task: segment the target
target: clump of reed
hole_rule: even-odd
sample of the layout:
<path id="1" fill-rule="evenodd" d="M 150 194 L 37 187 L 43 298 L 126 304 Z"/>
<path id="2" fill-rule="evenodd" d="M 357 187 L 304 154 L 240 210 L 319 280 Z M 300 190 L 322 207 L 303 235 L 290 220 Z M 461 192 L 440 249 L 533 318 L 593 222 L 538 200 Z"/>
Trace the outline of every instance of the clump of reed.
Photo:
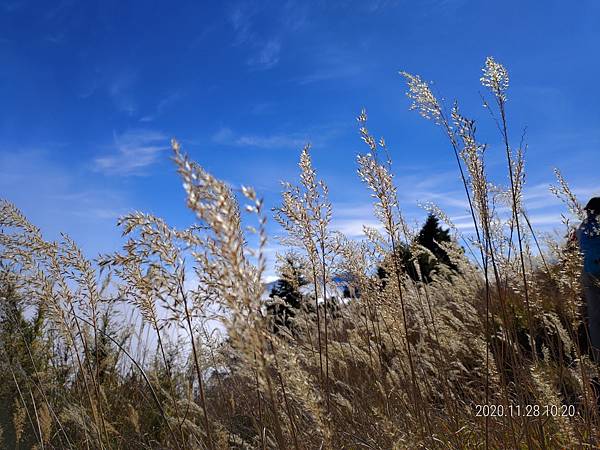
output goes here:
<path id="1" fill-rule="evenodd" d="M 0 202 L 0 442 L 20 448 L 157 449 L 278 448 L 313 449 L 370 448 L 560 448 L 598 445 L 598 369 L 581 339 L 582 309 L 579 276 L 582 266 L 576 244 L 541 239 L 533 228 L 522 197 L 525 181 L 525 146 L 521 138 L 514 144 L 507 116 L 509 73 L 491 57 L 485 62 L 481 82 L 491 95 L 484 103 L 497 125 L 503 146 L 493 149 L 479 139 L 475 122 L 464 115 L 456 102 L 448 110 L 419 76 L 403 72 L 413 109 L 440 128 L 449 140 L 449 157 L 455 160 L 475 232 L 442 246 L 452 265 L 438 264 L 426 279 L 421 276 L 420 257 L 436 258 L 419 244 L 403 216 L 386 141 L 370 134 L 364 109 L 358 117 L 359 134 L 367 149 L 357 157 L 358 174 L 373 199 L 373 213 L 382 227 L 364 229 L 364 240 L 351 240 L 332 229 L 333 208 L 326 183 L 318 177 L 308 145 L 300 154 L 298 183 L 284 183 L 281 202 L 272 214 L 283 230 L 282 243 L 290 249 L 281 262 L 282 277 L 297 290 L 302 283 L 301 303 L 278 327 L 263 299 L 267 216 L 263 201 L 253 189 L 244 187 L 239 194 L 190 159 L 173 140 L 173 158 L 196 222 L 187 229 L 177 230 L 158 217 L 134 211 L 118 221 L 126 240 L 120 251 L 89 260 L 69 236 L 52 243 L 9 202 Z M 485 155 L 498 150 L 505 154 L 507 186 L 489 179 Z M 558 171 L 558 185 L 552 189 L 578 215 L 582 209 Z M 351 298 L 341 302 L 336 293 L 336 279 L 343 275 Z M 429 209 L 452 228 L 451 220 L 432 204 Z M 272 301 L 289 309 L 281 297 Z"/>

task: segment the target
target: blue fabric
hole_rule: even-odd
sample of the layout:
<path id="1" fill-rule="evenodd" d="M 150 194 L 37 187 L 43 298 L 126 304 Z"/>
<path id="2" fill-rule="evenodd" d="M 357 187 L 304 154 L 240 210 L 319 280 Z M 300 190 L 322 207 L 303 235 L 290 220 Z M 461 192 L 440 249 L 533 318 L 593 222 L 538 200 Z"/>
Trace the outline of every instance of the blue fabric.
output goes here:
<path id="1" fill-rule="evenodd" d="M 577 237 L 582 254 L 583 252 L 584 264 L 583 271 L 588 274 L 599 276 L 600 274 L 600 224 L 598 221 L 598 216 L 590 214 L 581 224 L 577 231 Z"/>
<path id="2" fill-rule="evenodd" d="M 590 274 L 584 273 L 582 278 L 584 291 L 586 300 L 587 314 L 587 320 L 590 340 L 594 349 L 593 354 L 596 361 L 600 362 L 600 279 Z"/>

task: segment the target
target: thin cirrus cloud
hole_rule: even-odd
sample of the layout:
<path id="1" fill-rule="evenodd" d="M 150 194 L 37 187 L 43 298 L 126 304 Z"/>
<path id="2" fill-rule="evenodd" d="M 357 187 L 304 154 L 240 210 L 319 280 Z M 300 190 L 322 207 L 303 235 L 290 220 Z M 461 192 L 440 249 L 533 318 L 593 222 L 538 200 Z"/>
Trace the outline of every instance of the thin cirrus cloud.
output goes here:
<path id="1" fill-rule="evenodd" d="M 24 150 L 9 152 L 0 147 L 0 197 L 14 203 L 27 217 L 33 224 L 40 227 L 46 240 L 61 239 L 60 233 L 64 232 L 83 245 L 84 252 L 90 257 L 120 245 L 120 234 L 114 225 L 118 217 L 130 210 L 128 195 L 114 188 L 97 185 L 87 171 L 75 166 L 65 167 L 55 157 L 57 148 L 50 145 L 44 150 Z"/>
<path id="2" fill-rule="evenodd" d="M 137 111 L 137 105 L 133 93 L 133 88 L 138 76 L 131 70 L 126 70 L 113 77 L 108 83 L 107 87 L 108 93 L 116 108 L 120 111 L 125 113 L 130 116 L 134 115 Z"/>
<path id="3" fill-rule="evenodd" d="M 248 5 L 239 4 L 229 13 L 228 19 L 234 31 L 234 38 L 233 45 L 240 45 L 254 39 L 254 33 L 252 29 L 252 17 L 256 14 L 254 10 L 249 9 Z"/>
<path id="4" fill-rule="evenodd" d="M 151 122 L 155 120 L 160 116 L 171 106 L 182 98 L 182 93 L 178 91 L 167 95 L 158 102 L 155 109 L 153 113 L 144 116 L 139 119 L 140 122 Z"/>
<path id="5" fill-rule="evenodd" d="M 228 18 L 233 31 L 233 46 L 245 46 L 249 52 L 246 63 L 250 70 L 267 70 L 273 68 L 279 63 L 282 46 L 282 39 L 276 35 L 279 33 L 270 33 L 272 36 L 265 36 L 263 31 L 257 33 L 255 23 L 256 16 L 260 11 L 255 7 L 251 7 L 247 5 L 238 4 L 231 12 Z"/>
<path id="6" fill-rule="evenodd" d="M 265 135 L 243 134 L 237 134 L 231 128 L 223 127 L 212 136 L 212 142 L 222 145 L 226 145 L 238 147 L 250 147 L 266 149 L 297 149 L 302 148 L 308 140 L 296 134 L 283 134 Z"/>
<path id="7" fill-rule="evenodd" d="M 141 129 L 131 130 L 119 135 L 115 134 L 113 150 L 108 154 L 95 158 L 93 162 L 93 167 L 95 171 L 100 172 L 106 175 L 145 175 L 149 167 L 158 161 L 162 153 L 165 153 L 168 148 L 168 138 L 163 133 L 151 130 Z"/>
<path id="8" fill-rule="evenodd" d="M 315 47 L 306 49 L 308 61 L 307 65 L 308 71 L 290 80 L 300 85 L 306 85 L 315 83 L 343 79 L 351 79 L 357 77 L 362 74 L 365 69 L 364 64 L 357 55 L 356 49 L 350 49 L 338 44 L 326 44 Z"/>
<path id="9" fill-rule="evenodd" d="M 272 68 L 279 62 L 281 49 L 281 40 L 273 38 L 262 44 L 261 44 L 256 52 L 248 58 L 247 64 L 252 68 L 259 70 L 266 70 Z"/>
<path id="10" fill-rule="evenodd" d="M 321 82 L 354 77 L 359 75 L 361 70 L 360 66 L 356 64 L 340 65 L 327 64 L 327 66 L 315 69 L 314 71 L 305 75 L 295 78 L 294 81 L 301 85 L 306 85 Z"/>
<path id="11" fill-rule="evenodd" d="M 365 220 L 363 219 L 349 219 L 337 219 L 333 221 L 331 226 L 333 230 L 340 232 L 349 238 L 355 238 L 364 237 L 364 228 L 366 227 L 381 230 L 383 229 L 383 225 L 378 221 L 374 219 Z"/>
<path id="12" fill-rule="evenodd" d="M 469 207 L 464 192 L 454 186 L 448 172 L 433 173 L 418 181 L 411 178 L 407 180 L 400 179 L 396 180 L 400 205 L 404 217 L 408 223 L 415 223 L 419 228 L 427 212 L 424 204 L 433 203 L 447 214 L 458 231 L 469 235 L 475 230 L 469 211 Z M 540 183 L 524 187 L 523 200 L 529 221 L 536 232 L 546 232 L 563 228 L 562 216 L 570 217 L 573 221 L 578 220 L 570 214 L 558 198 L 549 191 L 550 183 Z M 372 204 L 364 202 L 362 203 L 342 203 L 334 204 L 334 217 L 331 228 L 343 233 L 350 238 L 364 237 L 363 225 L 381 230 L 381 225 L 374 217 Z M 572 191 L 577 197 L 580 203 L 585 204 L 588 198 L 600 194 L 600 186 L 579 186 L 572 186 Z M 502 219 L 508 220 L 511 214 L 510 207 L 498 204 L 495 210 Z"/>
<path id="13" fill-rule="evenodd" d="M 383 226 L 375 217 L 373 213 L 373 208 L 372 204 L 366 203 L 337 203 L 333 205 L 333 219 L 331 223 L 331 229 L 342 233 L 347 237 L 353 239 L 364 237 L 364 226 L 380 230 Z"/>

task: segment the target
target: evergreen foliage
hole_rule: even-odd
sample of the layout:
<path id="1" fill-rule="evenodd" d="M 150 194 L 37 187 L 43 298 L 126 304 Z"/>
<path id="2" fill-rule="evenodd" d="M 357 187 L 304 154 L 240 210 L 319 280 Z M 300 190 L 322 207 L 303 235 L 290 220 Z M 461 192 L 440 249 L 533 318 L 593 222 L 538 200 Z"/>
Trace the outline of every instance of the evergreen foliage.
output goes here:
<path id="1" fill-rule="evenodd" d="M 302 273 L 302 269 L 298 262 L 291 256 L 288 255 L 284 261 L 284 266 L 281 271 L 283 276 L 275 282 L 269 295 L 271 300 L 267 305 L 267 314 L 271 322 L 273 332 L 280 333 L 283 327 L 292 330 L 292 322 L 297 310 L 301 308 L 302 304 L 302 295 L 300 291 L 300 287 L 308 284 Z"/>
<path id="2" fill-rule="evenodd" d="M 457 266 L 451 261 L 449 255 L 442 245 L 447 244 L 454 244 L 449 232 L 440 226 L 439 221 L 435 215 L 430 214 L 417 235 L 412 244 L 403 244 L 399 246 L 396 252 L 398 260 L 406 273 L 413 281 L 422 281 L 428 283 L 432 281 L 432 275 L 444 267 L 453 271 L 458 271 Z M 377 268 L 377 274 L 379 278 L 385 281 L 389 274 L 385 267 L 390 265 L 391 261 L 384 261 L 384 263 Z"/>

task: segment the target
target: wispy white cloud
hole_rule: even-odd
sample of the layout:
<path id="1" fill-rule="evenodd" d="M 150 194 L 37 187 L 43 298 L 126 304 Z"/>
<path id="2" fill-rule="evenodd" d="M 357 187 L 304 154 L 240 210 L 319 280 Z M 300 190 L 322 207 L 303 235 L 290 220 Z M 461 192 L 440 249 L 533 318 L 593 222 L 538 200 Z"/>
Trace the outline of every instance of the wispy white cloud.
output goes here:
<path id="1" fill-rule="evenodd" d="M 95 158 L 93 162 L 96 171 L 109 175 L 144 175 L 146 169 L 157 161 L 162 153 L 168 149 L 168 141 L 166 136 L 160 132 L 144 129 L 133 129 L 119 135 L 115 134 L 113 150 L 109 154 Z"/>
<path id="2" fill-rule="evenodd" d="M 207 41 L 208 36 L 212 34 L 218 28 L 217 23 L 217 21 L 205 26 L 201 29 L 196 37 L 191 40 L 189 45 L 192 50 L 200 46 Z"/>
<path id="3" fill-rule="evenodd" d="M 274 281 L 279 278 L 277 275 L 276 270 L 278 255 L 283 255 L 289 248 L 281 244 L 276 236 L 271 236 L 271 238 L 267 243 L 267 244 L 262 250 L 262 254 L 266 261 L 265 271 L 263 274 L 263 282 L 268 283 Z M 258 253 L 258 247 L 257 242 L 252 242 L 248 249 L 255 253 L 256 256 Z M 250 256 L 250 260 L 257 264 L 256 257 Z"/>
<path id="4" fill-rule="evenodd" d="M 397 177 L 396 182 L 401 209 L 406 220 L 418 227 L 426 214 L 419 206 L 431 201 L 446 212 L 458 230 L 468 235 L 473 232 L 474 228 L 465 194 L 452 172 L 439 172 L 423 177 L 412 175 Z M 559 200 L 548 191 L 549 183 L 539 183 L 525 188 L 523 200 L 530 222 L 536 231 L 550 231 L 561 227 L 561 214 L 569 215 Z M 334 205 L 334 216 L 332 227 L 352 238 L 361 237 L 363 233 L 363 225 L 380 228 L 373 215 L 372 205 L 368 203 L 342 203 Z M 583 204 L 592 196 L 600 194 L 600 185 L 572 185 L 573 191 Z M 498 206 L 495 211 L 506 220 L 510 217 L 510 208 L 503 206 Z"/>
<path id="5" fill-rule="evenodd" d="M 137 112 L 137 105 L 133 96 L 132 89 L 137 77 L 134 71 L 126 70 L 114 76 L 109 82 L 107 87 L 110 97 L 119 111 L 124 112 L 131 116 Z"/>
<path id="6" fill-rule="evenodd" d="M 280 18 L 283 30 L 290 32 L 295 32 L 301 29 L 309 22 L 310 8 L 309 2 L 295 1 L 291 0 L 282 3 L 282 9 L 280 14 Z"/>
<path id="7" fill-rule="evenodd" d="M 428 167 L 420 167 L 410 170 L 411 174 L 405 174 L 401 168 L 398 170 L 399 176 L 395 178 L 398 189 L 398 197 L 402 207 L 404 208 L 428 202 L 433 202 L 443 209 L 459 210 L 461 213 L 468 208 L 468 203 L 465 197 L 465 193 L 461 188 L 459 179 L 457 175 L 454 171 L 448 171 L 432 172 Z"/>
<path id="8" fill-rule="evenodd" d="M 370 12 L 374 12 L 381 11 L 391 6 L 397 6 L 398 2 L 398 0 L 374 0 L 365 5 L 365 6 Z"/>
<path id="9" fill-rule="evenodd" d="M 62 31 L 54 33 L 50 33 L 44 36 L 43 40 L 51 44 L 56 45 L 60 45 L 65 43 L 66 41 L 66 31 Z"/>
<path id="10" fill-rule="evenodd" d="M 83 67 L 81 75 L 75 87 L 76 93 L 80 99 L 87 99 L 98 94 L 106 95 L 114 106 L 116 110 L 129 116 L 134 116 L 138 111 L 138 105 L 134 91 L 138 76 L 136 70 L 125 68 L 116 71 L 110 67 L 109 69 L 98 66 L 92 67 Z"/>
<path id="11" fill-rule="evenodd" d="M 363 218 L 372 217 L 373 213 L 373 205 L 368 203 L 357 204 L 341 203 L 336 203 L 335 205 L 334 212 L 336 217 L 342 217 L 346 218 L 350 217 L 359 218 Z"/>
<path id="12" fill-rule="evenodd" d="M 223 127 L 214 134 L 212 138 L 213 142 L 219 144 L 240 147 L 250 147 L 266 149 L 300 149 L 305 145 L 308 140 L 297 134 L 283 134 L 265 135 L 243 134 L 238 134 L 229 128 Z"/>
<path id="13" fill-rule="evenodd" d="M 236 147 L 242 147 L 266 149 L 289 149 L 297 151 L 301 150 L 306 144 L 310 144 L 315 148 L 324 148 L 331 144 L 335 139 L 339 138 L 342 132 L 348 129 L 347 124 L 339 122 L 328 122 L 310 125 L 300 130 L 289 131 L 287 130 L 266 134 L 236 131 L 229 127 L 223 126 L 216 131 L 211 137 L 212 142 L 221 145 Z"/>
<path id="14" fill-rule="evenodd" d="M 549 190 L 549 184 L 542 183 L 524 187 L 523 200 L 523 205 L 527 213 L 527 216 L 535 231 L 549 231 L 562 227 L 562 214 L 576 221 L 577 219 L 571 216 L 559 199 L 554 196 Z M 600 194 L 600 185 L 594 186 L 588 186 L 581 185 L 577 186 L 572 186 L 572 191 L 581 203 L 585 203 L 589 198 Z M 451 218 L 456 226 L 457 229 L 464 232 L 470 232 L 474 231 L 473 223 L 470 215 L 465 215 L 451 214 Z M 511 210 L 506 206 L 501 206 L 495 210 L 502 218 L 507 219 L 511 216 Z"/>
<path id="15" fill-rule="evenodd" d="M 59 232 L 66 232 L 81 245 L 88 256 L 92 257 L 101 252 L 113 251 L 120 242 L 119 232 L 114 225 L 117 218 L 131 209 L 128 205 L 127 195 L 113 188 L 105 186 L 99 187 L 84 169 L 73 164 L 67 167 L 52 157 L 57 153 L 55 147 L 53 152 L 38 150 L 16 151 L 0 148 L 0 197 L 7 199 L 20 208 L 31 221 L 42 229 L 47 239 L 60 239 Z"/>
<path id="16" fill-rule="evenodd" d="M 323 45 L 311 51 L 310 56 L 312 67 L 308 66 L 308 71 L 301 75 L 292 79 L 293 82 L 303 85 L 319 82 L 345 78 L 350 78 L 358 76 L 364 68 L 364 63 L 357 60 L 355 52 L 333 45 Z"/>
<path id="17" fill-rule="evenodd" d="M 90 97 L 96 93 L 100 87 L 100 80 L 97 72 L 92 72 L 81 78 L 77 87 L 77 94 L 80 99 L 86 99 Z"/>
<path id="18" fill-rule="evenodd" d="M 267 114 L 274 111 L 274 104 L 271 102 L 262 102 L 256 104 L 251 107 L 250 113 L 254 115 L 258 115 Z"/>
<path id="19" fill-rule="evenodd" d="M 228 18 L 233 31 L 233 46 L 243 46 L 248 49 L 248 56 L 246 59 L 247 66 L 252 70 L 267 70 L 276 66 L 279 62 L 283 44 L 282 35 L 292 29 L 297 29 L 299 22 L 295 20 L 286 22 L 288 29 L 277 29 L 268 31 L 268 27 L 255 25 L 256 17 L 261 12 L 259 7 L 245 3 L 238 3 L 231 11 Z M 287 17 L 282 11 L 281 17 Z M 290 9 L 284 6 L 283 11 Z"/>
<path id="20" fill-rule="evenodd" d="M 26 5 L 28 3 L 25 1 L 16 0 L 12 1 L 5 1 L 7 0 L 0 2 L 0 5 L 5 12 L 10 13 L 17 11 Z"/>
<path id="21" fill-rule="evenodd" d="M 317 68 L 312 72 L 295 79 L 299 84 L 304 85 L 325 81 L 328 81 L 343 78 L 350 78 L 356 76 L 360 73 L 360 66 L 356 64 L 343 64 L 335 65 L 327 62 L 326 67 Z"/>
<path id="22" fill-rule="evenodd" d="M 254 33 L 252 29 L 252 18 L 256 12 L 255 9 L 251 9 L 249 5 L 238 3 L 231 11 L 229 15 L 229 20 L 234 32 L 234 38 L 233 45 L 240 45 L 254 39 Z"/>
<path id="23" fill-rule="evenodd" d="M 555 210 L 562 207 L 561 201 L 553 194 L 549 191 L 550 183 L 540 183 L 530 186 L 525 186 L 523 197 L 523 203 L 528 211 L 535 211 L 551 209 Z M 571 186 L 572 193 L 578 198 L 580 203 L 585 204 L 589 198 L 600 194 L 600 183 L 596 184 L 579 184 Z M 554 181 L 550 184 L 556 184 Z"/>
<path id="24" fill-rule="evenodd" d="M 260 45 L 257 51 L 249 57 L 247 64 L 252 68 L 258 70 L 266 70 L 272 68 L 279 62 L 281 49 L 281 39 L 273 38 Z"/>
<path id="25" fill-rule="evenodd" d="M 181 92 L 173 92 L 160 100 L 157 104 L 155 109 L 153 113 L 147 115 L 140 118 L 140 122 L 151 122 L 155 120 L 164 113 L 166 109 L 182 98 Z"/>
<path id="26" fill-rule="evenodd" d="M 342 233 L 349 238 L 353 238 L 364 237 L 364 227 L 374 228 L 379 230 L 383 229 L 382 223 L 374 219 L 347 218 L 345 219 L 334 219 L 331 225 L 331 229 Z"/>
<path id="27" fill-rule="evenodd" d="M 357 238 L 364 237 L 363 227 L 366 226 L 377 229 L 381 229 L 383 225 L 373 216 L 373 206 L 368 203 L 337 203 L 333 205 L 333 218 L 331 224 L 331 229 L 342 233 L 347 237 L 352 239 Z"/>

